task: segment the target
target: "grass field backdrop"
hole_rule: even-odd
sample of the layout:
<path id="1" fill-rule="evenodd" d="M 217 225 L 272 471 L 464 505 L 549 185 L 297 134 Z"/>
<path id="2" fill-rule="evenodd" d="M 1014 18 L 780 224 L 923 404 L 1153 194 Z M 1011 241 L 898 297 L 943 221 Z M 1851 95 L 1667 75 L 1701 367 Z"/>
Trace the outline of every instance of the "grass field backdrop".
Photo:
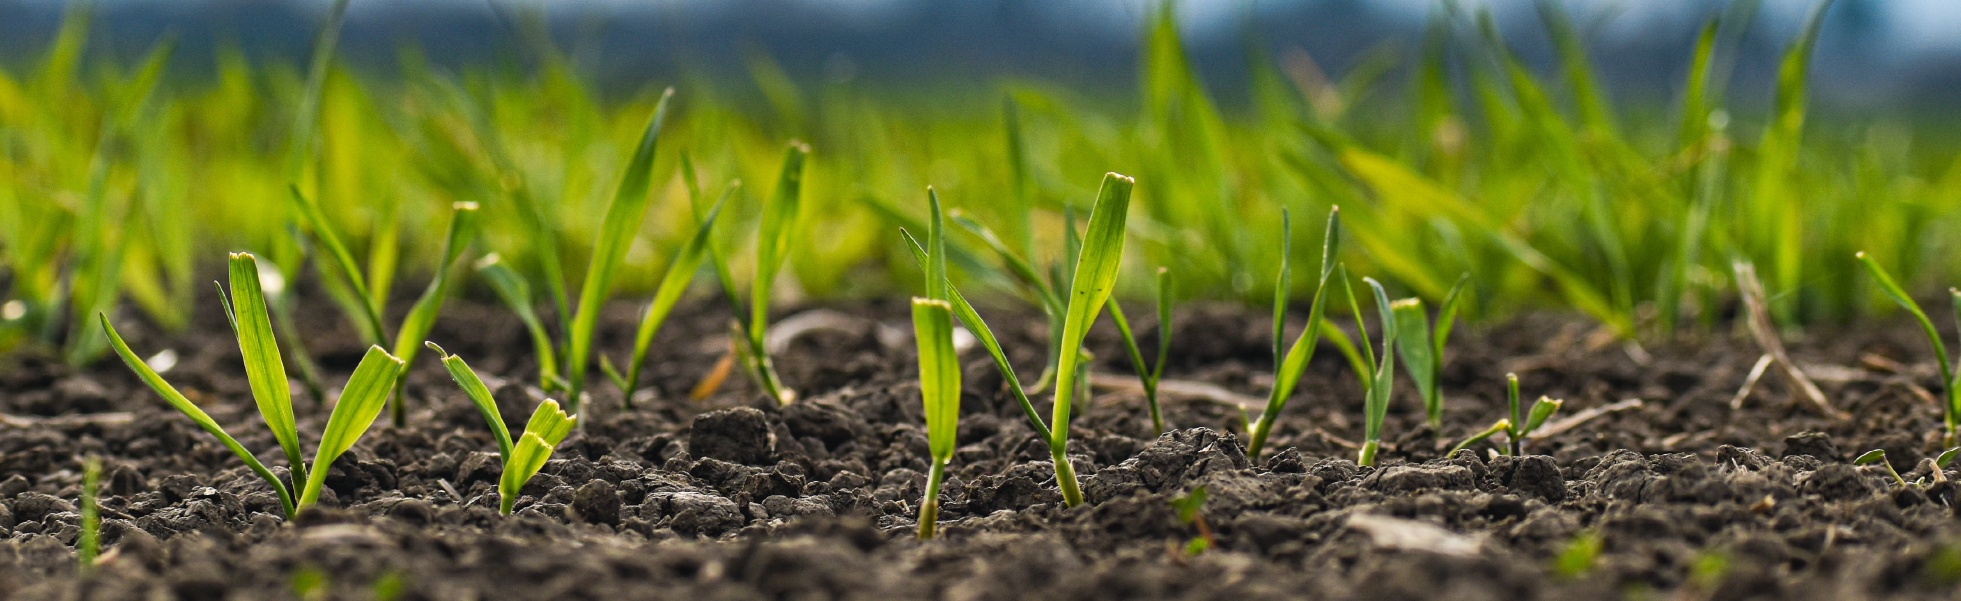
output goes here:
<path id="1" fill-rule="evenodd" d="M 1434 302 L 1468 271 L 1467 316 L 1478 319 L 1541 308 L 1584 311 L 1625 336 L 1654 338 L 1709 325 L 1733 305 L 1732 263 L 1753 261 L 1786 325 L 1854 318 L 1891 307 L 1862 275 L 1852 255 L 1863 249 L 1915 291 L 1931 292 L 1961 280 L 1961 166 L 1951 141 L 1886 116 L 1807 121 L 1806 68 L 1823 3 L 1783 56 L 1774 98 L 1745 104 L 1769 109 L 1729 112 L 1725 57 L 1752 16 L 1745 2 L 1705 28 L 1672 106 L 1615 106 L 1600 89 L 1575 28 L 1554 3 L 1540 4 L 1540 20 L 1559 52 L 1551 70 L 1523 65 L 1486 15 L 1438 9 L 1428 33 L 1394 59 L 1383 53 L 1330 82 L 1251 51 L 1248 106 L 1220 107 L 1199 82 L 1167 10 L 1146 27 L 1133 101 L 1092 100 L 1045 82 L 1002 81 L 993 97 L 902 98 L 840 86 L 802 87 L 764 56 L 747 73 L 767 103 L 738 103 L 695 81 L 662 82 L 628 98 L 600 98 L 531 18 L 512 30 L 512 59 L 455 73 L 432 67 L 415 47 L 400 50 L 400 77 L 368 78 L 332 60 L 331 34 L 316 45 L 314 70 L 221 52 L 212 78 L 173 78 L 170 38 L 133 65 L 87 59 L 89 14 L 75 10 L 40 62 L 0 74 L 0 348 L 46 343 L 81 363 L 107 349 L 91 313 L 128 306 L 163 328 L 182 328 L 223 250 L 252 250 L 288 281 L 319 282 L 346 305 L 355 293 L 315 274 L 288 188 L 316 200 L 356 255 L 376 299 L 425 282 L 440 260 L 452 203 L 478 202 L 482 232 L 469 258 L 494 252 L 527 278 L 545 307 L 574 291 L 611 196 L 663 86 L 678 89 L 653 171 L 652 202 L 619 279 L 623 295 L 644 298 L 696 227 L 689 186 L 710 198 L 742 179 L 714 234 L 722 249 L 748 249 L 787 144 L 810 144 L 797 231 L 776 299 L 899 295 L 920 281 L 897 227 L 923 232 L 928 184 L 950 208 L 991 227 L 1039 265 L 1061 252 L 1065 215 L 1086 216 L 1103 172 L 1136 177 L 1120 298 L 1150 299 L 1157 267 L 1168 267 L 1180 299 L 1270 300 L 1283 210 L 1321 216 L 1338 203 L 1349 238 L 1344 258 L 1353 271 Z M 952 235 L 954 279 L 1007 296 L 1015 289 L 976 237 Z M 1314 264 L 1320 230 L 1309 219 L 1292 247 L 1296 264 Z M 736 251 L 730 268 L 743 283 L 755 260 Z M 456 291 L 489 298 L 489 287 L 473 275 Z"/>

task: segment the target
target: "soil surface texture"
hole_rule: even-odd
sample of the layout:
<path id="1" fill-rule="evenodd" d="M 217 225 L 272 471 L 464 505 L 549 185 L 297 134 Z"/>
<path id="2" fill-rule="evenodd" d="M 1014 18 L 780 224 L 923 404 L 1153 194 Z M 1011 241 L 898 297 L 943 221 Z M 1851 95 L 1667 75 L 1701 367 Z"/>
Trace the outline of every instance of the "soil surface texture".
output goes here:
<path id="1" fill-rule="evenodd" d="M 1961 534 L 1953 472 L 1938 473 L 1927 460 L 1940 452 L 1940 378 L 1917 331 L 1906 322 L 1813 333 L 1786 344 L 1841 416 L 1812 408 L 1774 366 L 1735 407 L 1732 403 L 1762 352 L 1746 335 L 1708 334 L 1643 348 L 1611 338 L 1583 319 L 1540 314 L 1458 332 L 1442 380 L 1447 400 L 1441 443 L 1407 380 L 1398 381 L 1380 466 L 1354 464 L 1363 425 L 1361 385 L 1339 353 L 1321 348 L 1260 459 L 1245 457 L 1240 403 L 1260 403 L 1271 380 L 1271 319 L 1258 309 L 1206 304 L 1177 311 L 1163 408 L 1170 430 L 1155 437 L 1127 359 L 1107 321 L 1091 334 L 1097 395 L 1072 422 L 1071 455 L 1088 502 L 1063 507 L 1047 454 L 980 348 L 963 353 L 966 381 L 957 451 L 944 492 L 939 540 L 913 540 L 928 454 L 906 307 L 892 302 L 783 310 L 772 338 L 780 372 L 802 398 L 777 408 L 737 374 L 700 401 L 688 394 L 728 351 L 726 309 L 704 302 L 684 306 L 659 335 L 642 391 L 626 409 L 617 390 L 596 377 L 584 422 L 524 490 L 513 516 L 497 515 L 497 450 L 481 417 L 427 352 L 411 367 L 407 428 L 378 425 L 330 470 L 322 503 L 287 523 L 272 492 L 221 446 L 150 392 L 113 358 L 79 371 L 33 350 L 0 357 L 0 597 L 22 599 L 1332 599 L 1954 599 L 1961 576 Z M 165 335 L 129 313 L 117 323 L 138 353 L 176 352 L 169 379 L 282 475 L 283 461 L 251 402 L 236 344 L 213 306 L 190 332 Z M 529 342 L 517 321 L 495 305 L 453 301 L 430 338 L 472 363 L 496 391 L 506 423 L 521 425 L 538 397 Z M 1564 398 L 1565 406 L 1521 457 L 1496 456 L 1486 444 L 1446 456 L 1449 446 L 1501 417 L 1505 372 L 1518 372 L 1527 396 Z M 365 347 L 325 304 L 298 312 L 307 343 L 337 385 Z M 103 559 L 86 575 L 75 564 L 82 457 L 103 459 Z M 1045 333 L 1039 319 L 983 308 L 1026 377 L 1039 372 Z M 597 346 L 617 361 L 626 355 L 639 307 L 620 302 L 608 309 Z M 295 396 L 304 448 L 311 449 L 332 406 Z M 1171 502 L 1201 485 L 1208 495 L 1193 524 Z M 1852 457 L 1882 448 L 1909 485 Z M 1155 341 L 1155 324 L 1138 322 L 1140 342 Z M 1211 548 L 1192 555 L 1186 546 L 1206 534 Z"/>

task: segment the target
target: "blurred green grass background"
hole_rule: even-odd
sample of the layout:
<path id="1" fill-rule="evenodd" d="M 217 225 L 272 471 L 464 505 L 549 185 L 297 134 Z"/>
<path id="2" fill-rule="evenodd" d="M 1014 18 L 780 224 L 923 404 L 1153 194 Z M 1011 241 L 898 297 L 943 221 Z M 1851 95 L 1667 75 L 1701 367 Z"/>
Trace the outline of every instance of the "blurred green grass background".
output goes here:
<path id="1" fill-rule="evenodd" d="M 1788 325 L 1850 320 L 1889 310 L 1851 258 L 1864 249 L 1916 291 L 1931 292 L 1959 279 L 1961 174 L 1955 134 L 1908 114 L 1809 119 L 1806 74 L 1823 2 L 1783 52 L 1773 97 L 1731 112 L 1728 65 L 1755 4 L 1743 1 L 1705 27 L 1671 102 L 1620 106 L 1602 92 L 1580 31 L 1557 3 L 1543 2 L 1536 22 L 1558 53 L 1552 70 L 1528 67 L 1487 14 L 1439 7 L 1425 35 L 1396 51 L 1368 53 L 1336 79 L 1295 57 L 1273 57 L 1250 42 L 1242 103 L 1222 107 L 1193 66 L 1170 10 L 1159 10 L 1140 34 L 1136 88 L 1117 101 L 1046 81 L 1003 79 L 983 94 L 799 84 L 768 53 L 751 53 L 745 70 L 764 102 L 720 96 L 712 85 L 682 77 L 655 169 L 652 204 L 618 281 L 627 296 L 646 296 L 695 225 L 680 161 L 685 153 L 705 191 L 744 179 L 717 232 L 725 249 L 746 248 L 786 144 L 799 139 L 812 147 L 803 182 L 804 204 L 779 301 L 906 295 L 919 279 L 896 229 L 923 219 L 928 184 L 950 207 L 989 225 L 1041 264 L 1054 257 L 1067 211 L 1086 214 L 1101 173 L 1114 170 L 1137 178 L 1121 297 L 1148 299 L 1154 270 L 1169 267 L 1180 299 L 1270 300 L 1282 209 L 1317 216 L 1340 204 L 1350 240 L 1344 258 L 1353 270 L 1434 302 L 1465 272 L 1473 278 L 1466 315 L 1479 320 L 1535 309 L 1582 311 L 1624 336 L 1654 338 L 1716 326 L 1734 307 L 1733 261 L 1755 263 L 1779 319 Z M 414 45 L 398 49 L 399 78 L 373 79 L 332 61 L 312 107 L 304 69 L 220 48 L 211 77 L 177 82 L 167 69 L 175 40 L 165 37 L 139 62 L 91 58 L 87 7 L 73 9 L 37 62 L 0 71 L 0 344 L 80 345 L 90 312 L 126 306 L 167 330 L 187 327 L 193 298 L 226 250 L 253 250 L 290 278 L 308 277 L 285 196 L 290 185 L 317 200 L 371 273 L 377 297 L 403 281 L 416 288 L 436 267 L 451 203 L 470 200 L 484 207 L 476 254 L 495 252 L 535 282 L 547 270 L 519 199 L 541 206 L 564 272 L 579 274 L 618 178 L 660 91 L 604 95 L 578 72 L 538 19 L 521 19 L 511 36 L 523 59 L 455 69 L 434 66 Z M 1314 264 L 1318 229 L 1297 231 L 1295 264 Z M 955 277 L 982 285 L 1006 282 L 991 267 L 967 265 Z M 731 267 L 741 282 L 755 261 L 738 253 Z M 488 287 L 471 280 L 460 293 L 490 299 Z"/>

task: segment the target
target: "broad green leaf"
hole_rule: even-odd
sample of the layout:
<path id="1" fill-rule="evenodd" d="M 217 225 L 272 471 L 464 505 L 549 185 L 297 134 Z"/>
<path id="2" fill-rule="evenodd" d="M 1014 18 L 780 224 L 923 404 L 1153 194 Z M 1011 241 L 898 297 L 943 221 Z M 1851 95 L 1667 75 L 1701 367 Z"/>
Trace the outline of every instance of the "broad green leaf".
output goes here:
<path id="1" fill-rule="evenodd" d="M 953 342 L 952 307 L 947 301 L 914 297 L 912 304 L 912 314 L 919 360 L 921 394 L 924 406 L 930 451 L 935 462 L 944 462 L 950 459 L 955 449 L 959 412 L 961 384 L 960 364 Z"/>
<path id="2" fill-rule="evenodd" d="M 547 399 L 537 407 L 528 422 L 526 429 L 514 446 L 512 453 L 506 457 L 503 473 L 499 485 L 501 513 L 506 514 L 510 512 L 521 489 L 542 467 L 576 422 L 576 418 L 568 416 L 554 400 Z"/>
<path id="3" fill-rule="evenodd" d="M 284 512 L 289 517 L 293 515 L 296 509 L 292 495 L 286 485 L 208 415 L 164 380 L 130 349 L 108 320 L 106 314 L 98 313 L 98 318 L 114 350 L 132 371 L 169 404 L 189 418 L 197 425 L 215 438 L 243 462 L 256 474 L 271 486 L 278 495 Z"/>
<path id="4" fill-rule="evenodd" d="M 1549 398 L 1543 396 L 1532 404 L 1528 420 L 1520 434 L 1524 436 L 1536 430 L 1546 422 L 1563 404 L 1563 400 Z"/>
<path id="5" fill-rule="evenodd" d="M 1082 246 L 1082 251 L 1071 282 L 1054 389 L 1054 409 L 1051 421 L 1051 451 L 1060 459 L 1066 447 L 1076 367 L 1081 358 L 1080 348 L 1089 328 L 1108 301 L 1119 275 L 1125 238 L 1125 226 L 1134 179 L 1115 173 L 1108 173 L 1104 177 Z M 1069 505 L 1081 504 L 1079 499 Z"/>
<path id="6" fill-rule="evenodd" d="M 1396 351 L 1423 401 L 1427 420 L 1435 428 L 1441 428 L 1442 406 L 1438 384 L 1440 370 L 1431 332 L 1429 318 L 1420 298 L 1407 298 L 1394 301 L 1391 306 L 1399 338 Z"/>
<path id="7" fill-rule="evenodd" d="M 622 389 L 623 403 L 630 407 L 651 344 L 664 322 L 687 289 L 703 260 L 712 236 L 713 226 L 727 199 L 725 195 L 697 226 L 696 231 L 687 244 L 677 254 L 657 287 L 655 296 L 643 316 L 636 333 L 631 362 L 623 379 L 625 385 Z"/>
<path id="8" fill-rule="evenodd" d="M 305 481 L 305 471 L 285 368 L 273 331 L 262 289 L 255 257 L 248 253 L 231 253 L 229 258 L 230 304 L 226 313 L 232 318 L 249 385 L 260 414 L 285 453 L 297 481 Z"/>
<path id="9" fill-rule="evenodd" d="M 486 420 L 497 442 L 501 459 L 508 461 L 512 454 L 512 441 L 508 430 L 501 417 L 492 393 L 462 358 L 449 354 L 433 342 L 425 342 L 426 346 L 438 354 L 445 368 Z"/>
<path id="10" fill-rule="evenodd" d="M 609 296 L 635 234 L 639 229 L 651 196 L 652 172 L 656 148 L 668 115 L 674 91 L 670 88 L 663 93 L 623 174 L 616 192 L 605 214 L 581 290 L 567 338 L 566 371 L 571 388 L 568 392 L 567 404 L 576 413 L 590 359 L 592 339 L 602 306 Z"/>
<path id="11" fill-rule="evenodd" d="M 399 375 L 404 368 L 404 363 L 378 346 L 371 346 L 347 383 L 329 418 L 297 508 L 302 509 L 315 503 L 331 464 L 364 435 L 382 410 Z"/>

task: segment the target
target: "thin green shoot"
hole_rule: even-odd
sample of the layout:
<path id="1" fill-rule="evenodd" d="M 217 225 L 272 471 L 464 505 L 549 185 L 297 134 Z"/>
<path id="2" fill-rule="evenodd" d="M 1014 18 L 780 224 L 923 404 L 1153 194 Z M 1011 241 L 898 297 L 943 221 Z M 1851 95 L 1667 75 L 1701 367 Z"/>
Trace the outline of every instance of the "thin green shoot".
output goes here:
<path id="1" fill-rule="evenodd" d="M 1933 459 L 1932 480 L 1937 483 L 1946 482 L 1945 469 L 1953 463 L 1958 454 L 1961 454 L 1961 447 L 1954 447 L 1946 450 Z"/>
<path id="2" fill-rule="evenodd" d="M 1882 293 L 1909 312 L 1919 324 L 1934 351 L 1941 375 L 1945 400 L 1945 446 L 1954 446 L 1961 444 L 1961 440 L 1957 440 L 1957 427 L 1961 427 L 1961 395 L 1957 395 L 1956 385 L 1961 383 L 1955 376 L 1957 369 L 1950 363 L 1947 349 L 1939 333 L 1927 315 L 1902 287 L 1871 257 L 1861 250 L 1854 256 L 1861 264 Z M 1961 292 L 1950 288 L 1950 295 L 1954 300 L 1957 318 L 1961 320 Z"/>
<path id="3" fill-rule="evenodd" d="M 490 286 L 510 310 L 517 315 L 529 334 L 538 366 L 538 380 L 541 388 L 548 391 L 563 390 L 564 383 L 558 372 L 554 344 L 542 321 L 538 316 L 533 300 L 533 293 L 529 283 L 522 275 L 504 263 L 500 256 L 493 252 L 486 255 L 475 264 L 476 271 Z"/>
<path id="4" fill-rule="evenodd" d="M 960 364 L 953 343 L 952 306 L 945 300 L 914 297 L 912 311 L 920 372 L 920 387 L 925 413 L 931 463 L 925 492 L 918 518 L 918 538 L 924 540 L 934 538 L 939 507 L 939 496 L 947 465 L 955 449 L 959 414 L 961 379 Z"/>
<path id="5" fill-rule="evenodd" d="M 1080 506 L 1083 501 L 1074 470 L 1067 457 L 1069 422 L 1072 416 L 1071 399 L 1083 342 L 1089 328 L 1112 294 L 1120 270 L 1128 208 L 1134 183 L 1132 178 L 1115 173 L 1106 173 L 1094 206 L 1077 265 L 1073 267 L 1054 394 L 1053 414 L 1051 418 L 1050 453 L 1065 503 L 1071 507 Z"/>
<path id="6" fill-rule="evenodd" d="M 974 334 L 989 354 L 1005 383 L 1020 406 L 1032 430 L 1038 433 L 1044 441 L 1052 435 L 1049 428 L 1033 405 L 1026 391 L 1020 382 L 997 337 L 974 308 L 949 281 L 947 288 L 949 299 L 955 314 L 970 332 Z M 906 240 L 917 262 L 924 269 L 927 262 L 927 252 L 909 233 L 902 229 L 901 234 Z"/>
<path id="7" fill-rule="evenodd" d="M 1521 397 L 1518 376 L 1513 373 L 1506 373 L 1507 414 L 1485 431 L 1470 437 L 1454 447 L 1451 452 L 1468 447 L 1501 432 L 1507 435 L 1507 444 L 1503 450 L 1506 455 L 1522 456 L 1524 442 L 1531 433 L 1540 427 L 1563 406 L 1563 400 L 1542 396 L 1528 407 L 1521 407 Z"/>
<path id="8" fill-rule="evenodd" d="M 472 202 L 458 202 L 453 205 L 452 218 L 446 233 L 443 254 L 434 276 L 424 292 L 413 305 L 396 332 L 393 354 L 406 364 L 412 364 L 422 346 L 415 342 L 425 338 L 433 327 L 444 301 L 448 298 L 453 279 L 453 267 L 477 235 L 479 206 Z M 406 426 L 406 410 L 403 395 L 406 387 L 397 381 L 392 408 L 392 422 L 397 428 Z M 407 378 L 405 369 L 400 377 Z"/>
<path id="9" fill-rule="evenodd" d="M 462 358 L 448 353 L 432 341 L 424 344 L 439 356 L 445 368 L 476 407 L 489 426 L 498 445 L 498 452 L 503 465 L 503 474 L 498 484 L 500 514 L 509 515 L 521 490 L 550 457 L 555 449 L 571 431 L 577 419 L 563 411 L 555 400 L 546 399 L 536 407 L 523 432 L 514 440 L 502 418 L 492 393 Z"/>
<path id="10" fill-rule="evenodd" d="M 260 414 L 283 450 L 292 469 L 294 481 L 304 481 L 306 477 L 296 423 L 291 403 L 289 382 L 270 321 L 256 258 L 248 253 L 233 253 L 229 255 L 230 303 L 224 308 L 234 331 L 245 367 L 248 383 Z"/>
<path id="11" fill-rule="evenodd" d="M 803 171 L 809 147 L 801 142 L 792 142 L 786 150 L 776 189 L 764 208 L 758 234 L 756 260 L 757 264 L 751 289 L 748 319 L 737 324 L 747 342 L 746 360 L 750 373 L 766 394 L 782 406 L 795 401 L 795 392 L 784 385 L 776 371 L 767 347 L 768 310 L 772 289 L 782 266 L 790 251 L 800 214 Z"/>
<path id="12" fill-rule="evenodd" d="M 567 334 L 566 350 L 567 407 L 573 413 L 578 413 L 584 389 L 586 372 L 592 350 L 592 339 L 598 323 L 600 311 L 611 292 L 635 233 L 639 230 L 651 196 L 653 164 L 658 141 L 666 122 L 674 90 L 670 88 L 664 91 L 622 176 L 615 194 L 605 214 Z"/>
<path id="13" fill-rule="evenodd" d="M 1444 347 L 1453 329 L 1459 302 L 1469 276 L 1465 273 L 1447 293 L 1439 307 L 1434 330 L 1420 298 L 1408 298 L 1395 301 L 1392 305 L 1397 322 L 1398 344 L 1398 355 L 1423 400 L 1426 418 L 1434 435 L 1441 437 L 1443 406 L 1441 382 Z"/>
<path id="14" fill-rule="evenodd" d="M 1372 379 L 1365 393 L 1365 440 L 1358 456 L 1358 465 L 1371 466 L 1375 464 L 1394 380 L 1394 353 L 1397 337 L 1397 326 L 1391 302 L 1383 286 L 1372 278 L 1365 277 L 1363 281 L 1370 286 L 1376 299 L 1381 325 L 1382 350 L 1379 355 L 1365 354 L 1371 358 Z M 1369 350 L 1366 330 L 1362 324 L 1360 311 L 1356 311 L 1357 326 L 1363 337 L 1365 350 Z M 1352 308 L 1355 301 L 1351 291 L 1348 297 Z M 1342 277 L 1346 288 L 1346 274 Z"/>
<path id="15" fill-rule="evenodd" d="M 85 574 L 93 571 L 99 552 L 99 534 L 100 528 L 99 505 L 99 486 L 102 469 L 102 463 L 99 457 L 89 456 L 83 463 L 83 478 L 81 495 L 79 500 L 80 522 L 80 533 L 76 542 L 78 566 L 81 572 Z"/>
<path id="16" fill-rule="evenodd" d="M 1165 430 L 1158 394 L 1158 386 L 1168 354 L 1171 322 L 1170 318 L 1168 269 L 1160 267 L 1157 273 L 1158 352 L 1155 363 L 1147 364 L 1133 334 L 1132 328 L 1121 309 L 1119 301 L 1113 298 L 1109 301 L 1110 313 L 1120 335 L 1135 372 L 1138 376 L 1146 400 L 1153 436 L 1161 436 Z"/>
<path id="17" fill-rule="evenodd" d="M 680 300 L 703 262 L 716 218 L 723 208 L 726 201 L 726 197 L 708 211 L 705 219 L 701 220 L 689 241 L 676 255 L 656 289 L 654 300 L 649 304 L 636 332 L 632 355 L 625 378 L 615 384 L 621 389 L 623 407 L 630 408 L 652 342 L 666 319 Z M 609 365 L 602 363 L 611 372 L 615 371 Z"/>
<path id="18" fill-rule="evenodd" d="M 1064 302 L 1057 294 L 1050 280 L 1059 278 L 1056 265 L 1051 265 L 1051 274 L 1047 277 L 1041 275 L 1029 261 L 1014 251 L 993 231 L 983 224 L 956 213 L 952 218 L 953 222 L 980 240 L 1000 257 L 1014 281 L 1020 284 L 1022 295 L 1032 301 L 1042 312 L 1047 322 L 1050 339 L 1042 371 L 1033 385 L 1026 386 L 1030 392 L 1038 394 L 1046 389 L 1053 381 L 1059 356 L 1066 309 Z M 1073 256 L 1065 243 L 1063 262 L 1072 260 Z M 1073 210 L 1069 210 L 1067 229 L 1073 231 Z"/>
<path id="19" fill-rule="evenodd" d="M 1259 457 L 1275 423 L 1311 358 L 1324 330 L 1325 303 L 1328 299 L 1328 285 L 1336 267 L 1340 241 L 1340 221 L 1339 206 L 1330 209 L 1325 231 L 1317 287 L 1310 305 L 1307 326 L 1291 345 L 1283 348 L 1285 316 L 1292 284 L 1289 265 L 1291 252 L 1291 222 L 1289 213 L 1282 209 L 1281 264 L 1275 288 L 1273 350 L 1277 362 L 1274 376 L 1275 382 L 1263 411 L 1257 420 L 1248 420 L 1249 442 L 1247 452 L 1250 459 Z M 1328 327 L 1329 334 L 1339 331 Z"/>
<path id="20" fill-rule="evenodd" d="M 359 313 L 348 315 L 367 343 L 382 344 L 388 341 L 381 315 L 381 307 L 377 306 L 354 257 L 331 226 L 318 204 L 303 194 L 297 186 L 289 186 L 289 199 L 320 246 L 326 250 L 331 262 L 317 262 L 324 273 L 330 271 L 337 281 L 351 289 L 358 302 Z"/>
<path id="21" fill-rule="evenodd" d="M 1882 449 L 1875 449 L 1865 453 L 1854 459 L 1854 465 L 1866 465 L 1877 464 L 1883 467 L 1888 474 L 1894 478 L 1901 487 L 1905 487 L 1907 484 L 1903 477 L 1899 474 L 1886 458 L 1886 452 Z"/>

